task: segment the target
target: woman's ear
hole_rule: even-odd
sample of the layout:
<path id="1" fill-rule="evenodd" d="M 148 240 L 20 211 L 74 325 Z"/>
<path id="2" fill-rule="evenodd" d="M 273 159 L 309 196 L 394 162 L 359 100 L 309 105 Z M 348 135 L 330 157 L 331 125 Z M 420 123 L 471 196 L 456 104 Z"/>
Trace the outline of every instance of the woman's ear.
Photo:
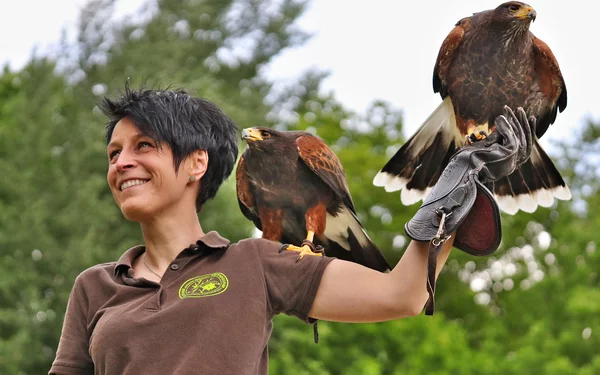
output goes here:
<path id="1" fill-rule="evenodd" d="M 208 154 L 206 150 L 200 149 L 195 151 L 190 154 L 188 158 L 189 166 L 189 171 L 188 171 L 191 182 L 200 180 L 204 175 L 208 167 Z"/>

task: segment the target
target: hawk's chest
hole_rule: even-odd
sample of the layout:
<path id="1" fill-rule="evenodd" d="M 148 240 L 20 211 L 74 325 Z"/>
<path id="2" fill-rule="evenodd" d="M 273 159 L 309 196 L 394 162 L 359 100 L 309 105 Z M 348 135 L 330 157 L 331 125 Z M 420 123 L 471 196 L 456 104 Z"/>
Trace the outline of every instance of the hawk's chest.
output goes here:
<path id="1" fill-rule="evenodd" d="M 515 39 L 499 37 L 466 36 L 464 43 L 459 47 L 455 60 L 450 68 L 451 79 L 457 84 L 463 84 L 467 86 L 482 86 L 487 92 L 505 88 L 512 89 L 524 83 L 531 83 L 533 78 L 534 64 L 531 41 L 527 38 Z M 520 94 L 526 98 L 528 89 L 523 85 L 518 92 L 513 92 L 514 96 Z"/>
<path id="2" fill-rule="evenodd" d="M 459 122 L 465 122 L 474 121 L 477 125 L 492 121 L 501 113 L 505 105 L 512 107 L 524 106 L 532 90 L 534 73 L 534 64 L 531 44 L 524 40 L 507 42 L 501 38 L 485 38 L 468 36 L 460 46 L 450 67 L 448 77 L 448 92 L 451 98 Z M 461 125 L 466 128 L 466 124 Z"/>
<path id="3" fill-rule="evenodd" d="M 271 193 L 276 195 L 284 191 L 290 191 L 294 189 L 310 183 L 315 176 L 306 166 L 302 161 L 296 152 L 291 153 L 265 153 L 259 157 L 251 157 L 246 161 L 248 165 L 247 169 L 255 187 L 262 190 L 266 193 Z"/>

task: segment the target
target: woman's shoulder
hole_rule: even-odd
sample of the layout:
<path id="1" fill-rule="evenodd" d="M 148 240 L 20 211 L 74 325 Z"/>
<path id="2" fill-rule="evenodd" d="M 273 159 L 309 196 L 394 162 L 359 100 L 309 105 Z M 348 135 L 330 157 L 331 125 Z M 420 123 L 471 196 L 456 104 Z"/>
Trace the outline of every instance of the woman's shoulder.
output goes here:
<path id="1" fill-rule="evenodd" d="M 94 265 L 86 269 L 79 273 L 75 280 L 75 287 L 84 287 L 87 285 L 97 285 L 104 280 L 108 281 L 115 273 L 115 269 L 117 262 L 113 261 Z"/>
<path id="2" fill-rule="evenodd" d="M 255 249 L 259 252 L 270 252 L 279 251 L 282 245 L 281 243 L 261 238 L 247 238 L 234 243 L 230 246 L 230 250 L 239 251 L 249 251 L 251 249 Z"/>

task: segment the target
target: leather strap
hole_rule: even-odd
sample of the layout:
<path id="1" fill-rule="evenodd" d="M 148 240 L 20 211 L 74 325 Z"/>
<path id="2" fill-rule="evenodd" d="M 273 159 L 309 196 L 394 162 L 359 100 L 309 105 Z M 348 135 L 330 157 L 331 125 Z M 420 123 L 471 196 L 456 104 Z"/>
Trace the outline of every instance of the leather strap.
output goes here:
<path id="1" fill-rule="evenodd" d="M 430 241 L 428 251 L 427 276 L 427 282 L 426 287 L 429 297 L 425 305 L 425 315 L 433 315 L 435 308 L 435 292 L 436 282 L 437 258 L 443 244 L 446 240 L 450 238 L 446 233 L 446 219 L 452 215 L 452 209 L 457 206 L 451 205 L 448 207 L 442 207 L 438 212 L 441 216 L 439 220 L 439 226 L 435 237 Z"/>
<path id="2" fill-rule="evenodd" d="M 428 267 L 427 285 L 427 289 L 429 296 L 425 306 L 425 315 L 433 315 L 435 308 L 435 301 L 434 301 L 436 281 L 437 257 L 439 250 L 441 246 L 435 247 L 431 241 L 429 245 L 428 256 L 428 262 L 427 269 Z"/>

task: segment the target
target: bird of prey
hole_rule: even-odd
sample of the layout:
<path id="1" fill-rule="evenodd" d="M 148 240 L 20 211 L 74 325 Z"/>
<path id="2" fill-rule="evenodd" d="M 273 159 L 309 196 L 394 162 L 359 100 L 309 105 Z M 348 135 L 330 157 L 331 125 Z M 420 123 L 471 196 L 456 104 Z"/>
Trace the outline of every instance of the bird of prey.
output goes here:
<path id="1" fill-rule="evenodd" d="M 557 60 L 548 46 L 529 31 L 530 23 L 536 19 L 535 9 L 521 2 L 510 1 L 490 10 L 479 12 L 458 21 L 441 46 L 433 72 L 433 88 L 444 100 L 416 132 L 388 162 L 376 176 L 373 182 L 376 186 L 384 186 L 387 191 L 401 190 L 401 201 L 407 205 L 415 203 L 426 196 L 457 149 L 494 131 L 494 119 L 502 113 L 505 105 L 513 108 L 523 107 L 529 116 L 535 116 L 537 120 L 535 132 L 537 138 L 541 137 L 555 120 L 558 111 L 562 112 L 567 107 L 567 91 Z M 512 174 L 494 183 L 492 188 L 501 210 L 513 215 L 520 209 L 526 212 L 534 212 L 538 205 L 545 207 L 552 205 L 555 199 L 568 200 L 571 194 L 557 169 L 536 140 L 530 159 Z"/>
<path id="2" fill-rule="evenodd" d="M 263 238 L 288 244 L 286 249 L 299 251 L 299 259 L 305 255 L 321 255 L 314 246 L 323 247 L 326 255 L 355 262 L 382 272 L 390 269 L 388 263 L 367 234 L 358 219 L 342 166 L 337 156 L 320 138 L 307 132 L 295 131 L 279 131 L 262 127 L 243 129 L 242 136 L 248 146 L 238 162 L 236 174 L 236 185 L 239 204 L 242 212 L 262 233 Z"/>

